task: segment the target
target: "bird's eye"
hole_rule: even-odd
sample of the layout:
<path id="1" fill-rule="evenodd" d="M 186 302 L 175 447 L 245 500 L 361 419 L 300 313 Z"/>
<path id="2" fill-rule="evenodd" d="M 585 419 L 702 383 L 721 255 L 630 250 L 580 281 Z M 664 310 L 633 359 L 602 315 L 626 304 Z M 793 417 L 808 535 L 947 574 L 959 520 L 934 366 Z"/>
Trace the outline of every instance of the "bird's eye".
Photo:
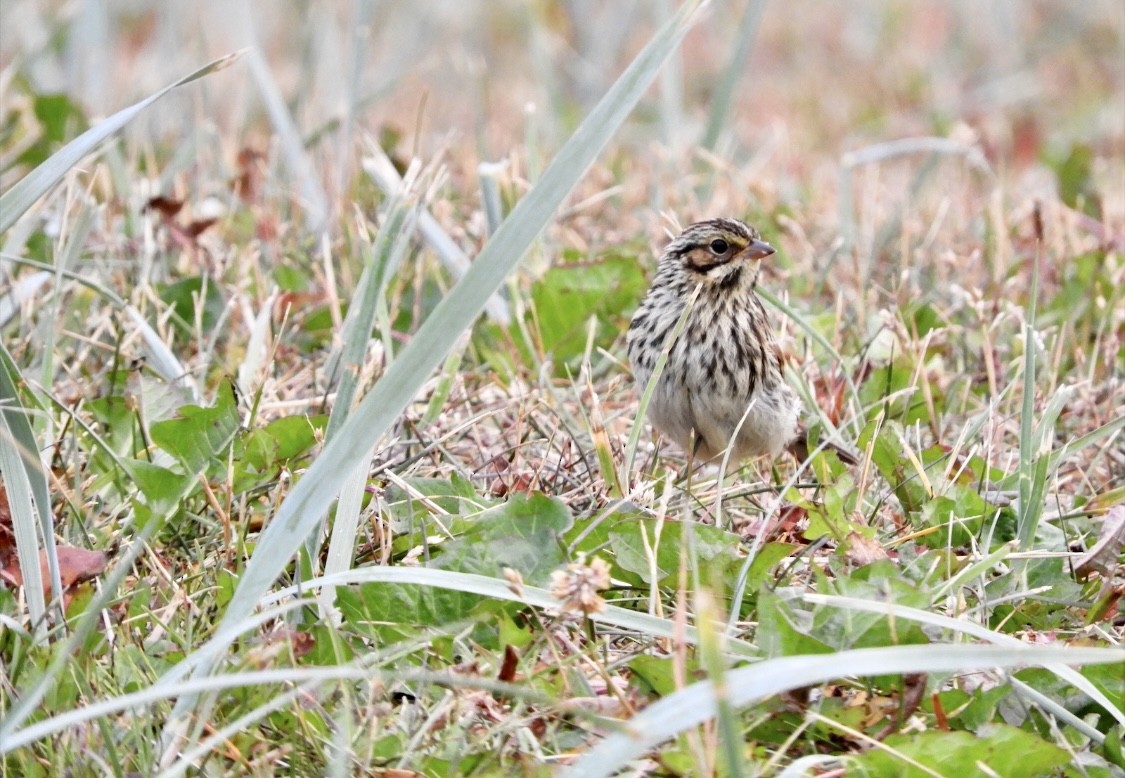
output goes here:
<path id="1" fill-rule="evenodd" d="M 725 254 L 729 248 L 729 244 L 724 239 L 715 239 L 710 244 L 710 248 L 713 253 L 717 255 Z"/>

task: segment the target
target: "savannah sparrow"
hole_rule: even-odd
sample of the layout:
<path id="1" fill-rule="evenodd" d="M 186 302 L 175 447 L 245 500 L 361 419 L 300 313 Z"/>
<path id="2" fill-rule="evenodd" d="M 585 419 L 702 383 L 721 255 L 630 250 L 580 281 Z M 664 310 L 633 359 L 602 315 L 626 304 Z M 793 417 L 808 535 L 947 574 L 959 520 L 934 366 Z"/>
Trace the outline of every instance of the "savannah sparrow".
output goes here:
<path id="1" fill-rule="evenodd" d="M 651 378 L 666 340 L 690 303 L 682 331 L 671 346 L 668 357 L 647 410 L 654 426 L 697 458 L 707 461 L 722 454 L 729 445 L 734 460 L 764 454 L 776 457 L 786 447 L 801 461 L 807 457 L 806 432 L 799 422 L 803 404 L 783 376 L 784 355 L 771 330 L 765 309 L 755 291 L 762 259 L 776 252 L 755 229 L 735 219 L 715 219 L 691 225 L 664 249 L 652 286 L 632 319 L 627 335 L 628 353 L 637 385 L 643 390 Z M 833 446 L 843 461 L 855 463 L 853 456 Z"/>

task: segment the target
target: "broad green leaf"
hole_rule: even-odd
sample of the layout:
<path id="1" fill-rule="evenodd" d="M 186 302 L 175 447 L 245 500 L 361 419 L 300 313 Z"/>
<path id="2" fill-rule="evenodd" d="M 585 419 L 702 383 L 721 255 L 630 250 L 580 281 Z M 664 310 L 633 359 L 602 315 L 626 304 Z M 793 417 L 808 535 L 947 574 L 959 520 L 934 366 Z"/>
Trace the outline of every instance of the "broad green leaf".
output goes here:
<path id="1" fill-rule="evenodd" d="M 171 306 L 176 315 L 181 331 L 189 336 L 198 324 L 206 333 L 212 331 L 222 316 L 225 304 L 220 286 L 210 279 L 203 276 L 195 276 L 182 279 L 170 284 L 160 285 L 157 290 L 161 300 Z"/>
<path id="2" fill-rule="evenodd" d="M 210 408 L 188 405 L 179 408 L 179 418 L 153 424 L 150 433 L 153 441 L 183 464 L 186 473 L 194 475 L 206 472 L 208 466 L 215 464 L 219 455 L 228 449 L 240 424 L 237 405 L 233 388 L 229 383 L 225 383 L 217 390 L 215 406 Z"/>
<path id="3" fill-rule="evenodd" d="M 971 694 L 961 689 L 951 689 L 937 694 L 943 711 L 956 713 L 949 719 L 961 728 L 975 729 L 995 718 L 997 707 L 1014 689 L 1010 686 L 1006 685 L 988 689 L 977 689 Z M 933 705 L 932 699 L 926 699 L 923 704 L 924 709 L 932 709 Z"/>
<path id="4" fill-rule="evenodd" d="M 758 599 L 758 628 L 755 640 L 765 655 L 771 658 L 804 654 L 817 654 L 830 653 L 833 648 L 812 636 L 813 624 L 813 614 L 795 608 L 792 603 L 772 592 L 761 592 Z"/>
<path id="5" fill-rule="evenodd" d="M 419 628 L 432 628 L 444 634 L 449 630 L 460 630 L 478 605 L 489 600 L 477 594 L 447 589 L 420 587 L 397 583 L 369 583 L 356 588 L 339 588 L 336 593 L 336 604 L 344 618 L 357 632 L 377 639 L 381 642 L 393 642 L 417 636 Z M 504 603 L 495 603 L 498 607 L 508 605 Z M 481 621 L 492 621 L 482 617 Z"/>
<path id="6" fill-rule="evenodd" d="M 36 142 L 20 154 L 16 160 L 18 164 L 30 166 L 39 164 L 46 160 L 55 149 L 64 143 L 67 137 L 87 129 L 88 121 L 81 108 L 71 100 L 68 95 L 61 93 L 35 95 L 33 99 L 33 111 L 38 122 L 41 133 Z"/>
<path id="7" fill-rule="evenodd" d="M 405 481 L 405 488 L 393 484 L 386 490 L 385 503 L 394 510 L 397 518 L 409 518 L 422 509 L 416 505 L 416 497 L 423 497 L 431 501 L 443 510 L 452 515 L 468 515 L 479 513 L 483 507 L 491 507 L 493 500 L 487 499 L 478 494 L 471 481 L 455 473 L 448 479 L 425 477 L 410 478 Z"/>
<path id="8" fill-rule="evenodd" d="M 628 665 L 631 671 L 659 696 L 665 696 L 674 692 L 677 687 L 675 680 L 674 660 L 669 657 L 661 657 L 649 655 L 640 655 L 629 661 Z M 692 662 L 688 668 L 688 672 L 693 675 L 697 670 L 696 663 Z"/>
<path id="9" fill-rule="evenodd" d="M 1032 734 L 1005 724 L 988 723 L 975 732 L 956 731 L 952 732 L 934 731 L 891 736 L 886 739 L 887 750 L 873 749 L 858 758 L 857 764 L 866 776 L 902 776 L 906 778 L 921 778 L 934 774 L 914 767 L 907 759 L 911 759 L 942 775 L 979 775 L 986 766 L 988 775 L 1010 778 L 1057 775 L 1056 769 L 1070 762 L 1070 755 L 1067 751 Z"/>
<path id="10" fill-rule="evenodd" d="M 282 468 L 290 466 L 291 461 L 308 453 L 318 442 L 318 435 L 327 425 L 327 416 L 289 416 L 276 419 L 263 427 L 249 431 L 235 440 L 233 459 L 234 474 L 233 480 L 236 493 L 242 493 L 276 477 Z"/>
<path id="11" fill-rule="evenodd" d="M 675 585 L 687 538 L 688 524 L 681 521 L 668 521 L 663 524 L 657 537 L 657 521 L 650 517 L 623 513 L 620 517 L 602 522 L 607 532 L 607 539 L 613 552 L 615 573 L 631 572 L 632 576 L 621 576 L 624 580 L 647 586 L 655 581 L 661 585 Z M 711 525 L 695 524 L 690 526 L 694 552 L 700 563 L 716 562 L 719 568 L 714 572 L 724 579 L 732 576 L 737 568 L 739 539 L 737 535 Z M 655 567 L 650 562 L 649 547 L 655 557 Z"/>
<path id="12" fill-rule="evenodd" d="M 555 360 L 557 369 L 562 371 L 566 365 L 582 355 L 586 347 L 588 323 L 593 316 L 598 322 L 594 347 L 608 348 L 619 334 L 623 311 L 634 305 L 643 293 L 646 283 L 641 264 L 631 257 L 611 257 L 595 262 L 565 265 L 552 268 L 532 286 L 536 322 L 543 351 Z"/>
<path id="13" fill-rule="evenodd" d="M 161 514 L 171 512 L 177 508 L 185 494 L 189 493 L 196 480 L 195 474 L 179 473 L 146 461 L 132 459 L 123 461 L 129 476 L 140 490 L 147 508 L 153 514 Z"/>
<path id="14" fill-rule="evenodd" d="M 1057 179 L 1060 199 L 1070 207 L 1082 210 L 1096 218 L 1100 217 L 1100 199 L 1097 186 L 1094 181 L 1094 153 L 1089 145 L 1080 143 L 1072 146 L 1066 157 L 1053 164 Z"/>
<path id="15" fill-rule="evenodd" d="M 452 541 L 442 544 L 440 555 L 429 565 L 435 568 L 500 577 L 506 567 L 518 571 L 526 584 L 541 586 L 548 584 L 551 573 L 567 562 L 560 537 L 574 524 L 570 509 L 561 500 L 540 494 L 526 495 L 515 494 L 505 503 L 488 510 L 476 517 L 468 530 Z"/>

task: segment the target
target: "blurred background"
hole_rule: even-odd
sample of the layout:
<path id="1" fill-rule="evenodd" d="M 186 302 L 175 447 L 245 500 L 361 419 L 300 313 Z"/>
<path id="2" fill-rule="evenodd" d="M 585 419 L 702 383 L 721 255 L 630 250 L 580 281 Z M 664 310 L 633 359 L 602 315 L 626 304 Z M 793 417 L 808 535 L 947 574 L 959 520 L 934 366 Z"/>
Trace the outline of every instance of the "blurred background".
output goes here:
<path id="1" fill-rule="evenodd" d="M 517 156 L 529 180 L 677 4 L 671 1 L 492 2 L 379 0 L 252 3 L 241 0 L 201 0 L 193 2 L 3 0 L 0 4 L 0 92 L 3 120 L 3 184 L 7 186 L 78 128 L 138 100 L 222 54 L 251 49 L 234 67 L 170 94 L 128 127 L 129 137 L 152 149 L 155 161 L 176 150 L 179 172 L 216 166 L 234 175 L 240 149 L 252 148 L 274 156 L 269 174 L 307 207 L 338 214 L 357 167 L 356 139 L 374 136 L 399 159 L 448 153 L 453 174 L 473 177 L 476 163 Z M 923 136 L 950 138 L 978 149 L 993 172 L 1030 195 L 1062 188 L 1064 200 L 1125 189 L 1125 7 L 1117 0 L 1082 2 L 865 0 L 838 5 L 805 0 L 746 3 L 715 0 L 616 143 L 631 148 L 630 162 L 612 173 L 624 196 L 650 208 L 685 207 L 689 211 L 732 205 L 726 201 L 677 203 L 676 188 L 702 156 L 712 155 L 709 167 L 738 167 L 741 182 L 765 199 L 803 200 L 824 192 L 834 201 L 845 154 L 891 140 Z M 1121 196 L 1114 203 L 1077 206 L 1121 229 Z M 285 133 L 295 133 L 308 157 L 308 169 L 284 153 Z M 287 184 L 305 174 L 315 181 Z"/>

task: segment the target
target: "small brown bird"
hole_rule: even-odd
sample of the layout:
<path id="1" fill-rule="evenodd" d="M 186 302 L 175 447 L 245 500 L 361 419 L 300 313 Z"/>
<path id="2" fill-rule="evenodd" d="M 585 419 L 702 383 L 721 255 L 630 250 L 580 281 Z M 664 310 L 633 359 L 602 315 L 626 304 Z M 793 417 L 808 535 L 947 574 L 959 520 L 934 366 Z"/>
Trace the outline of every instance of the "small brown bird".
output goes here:
<path id="1" fill-rule="evenodd" d="M 683 328 L 673 344 L 647 409 L 654 426 L 696 457 L 706 461 L 719 456 L 730 446 L 733 460 L 764 454 L 776 457 L 785 448 L 802 462 L 807 456 L 806 432 L 799 422 L 803 404 L 783 376 L 784 356 L 770 327 L 765 308 L 755 292 L 762 259 L 776 252 L 753 227 L 734 219 L 719 218 L 692 224 L 663 250 L 653 284 L 632 319 L 627 336 L 628 353 L 637 385 L 643 390 L 651 378 L 666 340 L 690 303 Z M 842 460 L 854 464 L 855 457 L 833 446 Z"/>

